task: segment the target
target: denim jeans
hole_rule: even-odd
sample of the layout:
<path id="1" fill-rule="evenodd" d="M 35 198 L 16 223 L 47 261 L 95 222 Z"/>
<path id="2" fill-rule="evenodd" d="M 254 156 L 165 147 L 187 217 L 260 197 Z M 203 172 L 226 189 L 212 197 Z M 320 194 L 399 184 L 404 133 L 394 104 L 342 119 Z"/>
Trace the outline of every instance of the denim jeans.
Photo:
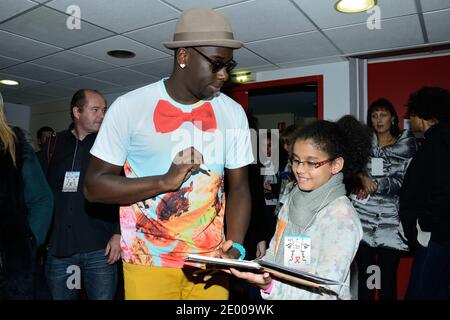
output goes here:
<path id="1" fill-rule="evenodd" d="M 53 299 L 58 300 L 76 300 L 80 291 L 81 279 L 88 298 L 92 300 L 112 300 L 115 294 L 117 285 L 117 264 L 108 265 L 107 258 L 104 254 L 105 250 L 103 249 L 91 252 L 75 254 L 68 257 L 56 257 L 49 254 L 47 259 L 46 268 L 46 274 L 48 283 Z"/>

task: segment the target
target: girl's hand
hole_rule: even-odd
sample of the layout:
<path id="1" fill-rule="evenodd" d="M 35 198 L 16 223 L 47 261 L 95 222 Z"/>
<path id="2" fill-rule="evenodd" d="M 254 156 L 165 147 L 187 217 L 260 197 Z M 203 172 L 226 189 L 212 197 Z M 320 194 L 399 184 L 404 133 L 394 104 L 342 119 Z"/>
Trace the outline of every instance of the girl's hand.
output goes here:
<path id="1" fill-rule="evenodd" d="M 378 188 L 378 183 L 367 176 L 366 175 L 362 175 L 364 176 L 361 176 L 361 179 L 363 186 L 364 191 L 368 194 L 372 194 L 376 192 Z"/>
<path id="2" fill-rule="evenodd" d="M 258 287 L 263 290 L 266 290 L 270 285 L 272 281 L 272 279 L 269 273 L 265 272 L 262 274 L 250 272 L 240 271 L 236 269 L 230 267 L 229 272 L 235 276 L 241 279 L 247 280 L 249 283 Z"/>

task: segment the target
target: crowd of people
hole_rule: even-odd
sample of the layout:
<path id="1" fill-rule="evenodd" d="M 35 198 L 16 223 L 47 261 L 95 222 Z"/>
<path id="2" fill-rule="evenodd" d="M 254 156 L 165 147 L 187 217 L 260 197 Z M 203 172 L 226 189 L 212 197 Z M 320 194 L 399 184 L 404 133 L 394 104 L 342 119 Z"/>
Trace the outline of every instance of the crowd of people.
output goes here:
<path id="1" fill-rule="evenodd" d="M 37 133 L 39 151 L 35 153 L 19 128 L 8 126 L 0 94 L 0 299 L 38 299 L 77 300 L 82 292 L 88 300 L 109 300 L 117 298 L 121 280 L 125 299 L 184 300 L 244 298 L 248 299 L 307 300 L 375 299 L 375 289 L 368 286 L 370 266 L 378 266 L 381 276 L 378 298 L 397 300 L 397 272 L 401 255 L 409 252 L 414 258 L 406 299 L 449 299 L 450 269 L 450 128 L 450 93 L 443 88 L 425 87 L 413 92 L 408 100 L 406 117 L 410 119 L 412 130 L 400 129 L 397 110 L 389 100 L 382 98 L 370 104 L 365 125 L 349 114 L 334 122 L 320 120 L 302 127 L 289 126 L 276 135 L 262 130 L 255 142 L 251 137 L 251 129 L 258 130 L 257 122 L 236 102 L 219 91 L 236 65 L 232 52 L 244 44 L 234 38 L 228 19 L 216 10 L 198 8 L 185 11 L 178 20 L 173 40 L 163 44 L 174 51 L 173 71 L 169 77 L 122 95 L 107 108 L 107 100 L 96 89 L 80 89 L 73 96 L 70 106 L 71 123 L 68 129 L 59 132 L 44 126 Z M 211 270 L 199 263 L 185 261 L 190 254 L 229 259 L 256 259 L 310 273 L 337 282 L 318 287 L 294 283 L 268 272 L 253 272 L 231 267 Z M 357 295 L 352 294 L 350 281 L 354 264 L 358 271 Z M 424 139 L 418 142 L 413 133 L 423 133 Z"/>

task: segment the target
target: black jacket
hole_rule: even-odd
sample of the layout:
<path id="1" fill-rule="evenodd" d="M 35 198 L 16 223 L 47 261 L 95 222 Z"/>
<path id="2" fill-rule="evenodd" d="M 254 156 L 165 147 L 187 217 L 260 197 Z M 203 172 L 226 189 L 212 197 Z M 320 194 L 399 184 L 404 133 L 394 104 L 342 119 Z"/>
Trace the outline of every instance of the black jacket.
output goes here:
<path id="1" fill-rule="evenodd" d="M 403 184 L 400 195 L 400 218 L 407 238 L 411 247 L 415 242 L 417 235 L 416 223 L 417 219 L 422 230 L 431 232 L 431 240 L 446 245 L 450 246 L 450 129 L 443 125 L 438 124 L 433 126 L 424 133 L 425 139 L 409 166 L 404 178 Z"/>
<path id="2" fill-rule="evenodd" d="M 110 238 L 115 234 L 120 234 L 119 217 L 119 207 L 115 206 L 89 202 L 84 198 L 83 189 L 85 175 L 90 158 L 90 150 L 95 141 L 96 134 L 89 134 L 80 142 L 68 129 L 59 133 L 43 145 L 44 152 L 40 153 L 40 159 L 44 170 L 47 174 L 47 178 L 54 195 L 55 203 L 55 211 L 53 224 L 50 235 L 49 254 L 60 257 L 69 256 L 76 253 L 82 253 L 105 249 Z M 77 192 L 62 192 L 65 175 L 67 171 L 79 171 L 80 175 Z M 49 164 L 49 152 L 51 155 Z"/>

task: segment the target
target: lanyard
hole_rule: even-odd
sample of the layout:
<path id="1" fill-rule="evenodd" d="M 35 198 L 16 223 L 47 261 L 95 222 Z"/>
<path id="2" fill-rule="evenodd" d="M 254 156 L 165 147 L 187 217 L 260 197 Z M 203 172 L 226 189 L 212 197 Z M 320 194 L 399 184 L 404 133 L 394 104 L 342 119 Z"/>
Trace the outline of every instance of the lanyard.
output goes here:
<path id="1" fill-rule="evenodd" d="M 71 170 L 73 172 L 75 160 L 77 152 L 79 140 L 76 137 L 76 144 L 73 158 Z"/>

